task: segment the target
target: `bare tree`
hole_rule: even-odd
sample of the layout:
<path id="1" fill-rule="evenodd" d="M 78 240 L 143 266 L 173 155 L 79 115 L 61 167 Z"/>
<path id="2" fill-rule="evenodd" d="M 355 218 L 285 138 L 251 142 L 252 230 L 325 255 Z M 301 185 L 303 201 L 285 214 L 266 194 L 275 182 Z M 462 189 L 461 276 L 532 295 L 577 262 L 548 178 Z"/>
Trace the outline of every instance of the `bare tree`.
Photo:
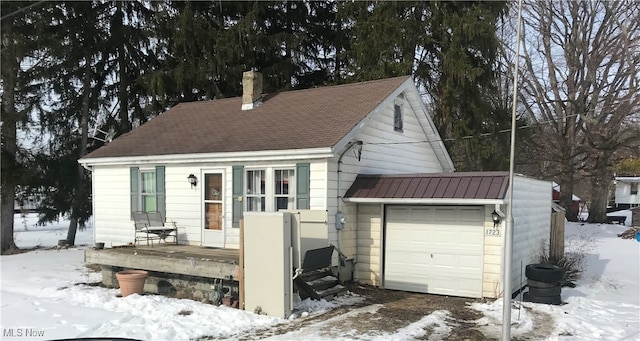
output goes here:
<path id="1" fill-rule="evenodd" d="M 524 6 L 521 51 L 522 75 L 519 94 L 523 110 L 528 117 L 543 128 L 537 138 L 533 139 L 538 151 L 538 161 L 542 164 L 545 175 L 556 180 L 561 186 L 560 204 L 567 209 L 567 220 L 577 220 L 576 212 L 571 210 L 573 187 L 577 172 L 582 172 L 591 178 L 593 199 L 589 221 L 603 221 L 606 217 L 606 198 L 612 177 L 611 168 L 618 160 L 618 151 L 633 146 L 638 146 L 640 134 L 631 122 L 632 116 L 639 111 L 640 95 L 637 90 L 639 76 L 636 66 L 640 61 L 640 34 L 639 3 L 632 1 L 531 1 Z"/>

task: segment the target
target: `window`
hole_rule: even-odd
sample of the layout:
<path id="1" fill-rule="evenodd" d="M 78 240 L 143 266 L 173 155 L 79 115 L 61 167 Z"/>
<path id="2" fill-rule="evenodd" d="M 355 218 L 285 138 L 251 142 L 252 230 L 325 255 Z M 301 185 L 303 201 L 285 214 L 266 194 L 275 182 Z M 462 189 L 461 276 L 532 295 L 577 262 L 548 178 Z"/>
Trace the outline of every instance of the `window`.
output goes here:
<path id="1" fill-rule="evenodd" d="M 130 167 L 130 202 L 131 212 L 140 211 L 150 212 L 151 211 L 159 211 L 163 217 L 166 217 L 165 196 L 165 166 L 157 166 L 154 168 L 139 169 L 138 167 Z"/>
<path id="2" fill-rule="evenodd" d="M 295 171 L 291 169 L 286 170 L 275 170 L 275 177 L 274 175 L 275 183 L 275 211 L 282 210 L 280 209 L 287 210 L 294 209 L 295 204 L 295 196 L 292 194 L 296 192 L 293 188 L 295 183 Z"/>
<path id="3" fill-rule="evenodd" d="M 140 171 L 140 192 L 139 190 L 140 196 L 140 207 L 142 211 L 149 212 L 154 211 L 158 211 L 156 196 L 156 176 L 155 171 Z"/>
<path id="4" fill-rule="evenodd" d="M 398 104 L 394 104 L 394 130 L 397 131 L 402 132 L 403 130 L 403 120 L 402 109 L 402 105 Z"/>
<path id="5" fill-rule="evenodd" d="M 251 170 L 246 170 L 246 211 L 275 211 L 295 208 L 295 169 L 277 169 L 267 168 L 269 169 Z"/>
<path id="6" fill-rule="evenodd" d="M 247 174 L 247 192 L 246 196 L 247 198 L 246 211 L 265 211 L 266 209 L 265 205 L 266 201 L 265 174 L 265 170 L 248 170 L 246 174 Z"/>
<path id="7" fill-rule="evenodd" d="M 630 194 L 633 195 L 637 195 L 638 193 L 639 183 L 631 183 L 630 186 L 631 184 Z"/>

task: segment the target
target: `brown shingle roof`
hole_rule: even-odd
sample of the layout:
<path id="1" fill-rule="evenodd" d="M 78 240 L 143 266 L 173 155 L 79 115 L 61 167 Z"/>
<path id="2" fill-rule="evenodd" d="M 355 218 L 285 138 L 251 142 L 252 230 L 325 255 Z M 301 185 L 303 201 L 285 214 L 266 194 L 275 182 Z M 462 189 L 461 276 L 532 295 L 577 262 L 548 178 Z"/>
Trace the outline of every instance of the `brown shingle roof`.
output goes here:
<path id="1" fill-rule="evenodd" d="M 284 92 L 266 96 L 260 106 L 252 110 L 241 111 L 241 97 L 179 104 L 155 118 L 84 157 L 89 158 L 197 153 L 207 153 L 274 150 L 333 147 L 378 105 L 410 77 L 404 76 L 380 80 L 326 87 Z"/>
<path id="2" fill-rule="evenodd" d="M 345 195 L 345 198 L 427 199 L 504 199 L 508 185 L 508 172 L 457 172 L 455 173 L 413 174 L 389 175 L 358 175 L 356 179 Z"/>

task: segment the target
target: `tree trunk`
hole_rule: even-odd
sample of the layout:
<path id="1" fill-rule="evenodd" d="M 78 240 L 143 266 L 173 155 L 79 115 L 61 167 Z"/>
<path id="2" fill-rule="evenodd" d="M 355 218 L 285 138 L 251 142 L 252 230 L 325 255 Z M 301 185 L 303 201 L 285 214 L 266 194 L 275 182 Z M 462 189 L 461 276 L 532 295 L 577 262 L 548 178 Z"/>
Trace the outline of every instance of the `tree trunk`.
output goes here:
<path id="1" fill-rule="evenodd" d="M 18 249 L 14 241 L 14 210 L 15 188 L 15 184 L 9 184 L 5 182 L 2 187 L 2 192 L 1 215 L 4 219 L 1 219 L 1 230 L 0 234 L 1 250 L 0 254 L 4 254 L 8 251 Z"/>
<path id="2" fill-rule="evenodd" d="M 114 22 L 116 26 L 114 29 L 115 40 L 118 45 L 117 48 L 117 58 L 119 79 L 118 92 L 119 109 L 120 133 L 123 134 L 131 130 L 131 125 L 129 120 L 128 103 L 128 83 L 127 68 L 125 56 L 126 53 L 125 48 L 125 40 L 123 28 L 123 20 L 122 1 L 116 1 L 116 9 Z"/>
<path id="3" fill-rule="evenodd" d="M 593 223 L 602 223 L 607 221 L 607 212 L 606 210 L 611 180 L 614 176 L 609 172 L 607 167 L 599 167 L 597 162 L 591 178 L 591 204 L 589 208 L 589 213 L 588 222 Z"/>
<path id="4" fill-rule="evenodd" d="M 14 240 L 14 202 L 15 198 L 17 163 L 16 159 L 17 153 L 17 119 L 18 114 L 15 107 L 15 92 L 19 67 L 19 60 L 6 49 L 3 40 L 2 72 L 1 72 L 3 89 L 2 96 L 2 122 L 0 130 L 1 134 L 1 154 L 0 159 L 2 171 L 0 182 L 1 183 L 0 196 L 1 197 L 0 212 L 2 218 L 0 224 L 0 253 L 4 254 L 7 250 L 17 249 Z M 11 28 L 3 26 L 4 34 L 10 35 Z"/>
<path id="5" fill-rule="evenodd" d="M 565 215 L 568 221 L 578 221 L 577 213 L 573 209 L 573 185 L 574 179 L 572 170 L 566 170 L 562 172 L 560 179 L 558 183 L 560 187 L 560 192 L 559 203 L 566 211 Z"/>
<path id="6" fill-rule="evenodd" d="M 92 74 L 91 63 L 91 56 L 87 54 L 86 61 L 85 72 L 83 84 L 83 101 L 80 119 L 80 132 L 81 132 L 79 156 L 80 158 L 87 154 L 88 134 L 88 123 L 90 107 L 91 83 Z M 75 240 L 78 224 L 78 218 L 81 214 L 81 206 L 86 195 L 86 187 L 84 179 L 85 171 L 83 167 L 78 164 L 76 169 L 77 173 L 76 178 L 76 183 L 74 196 L 72 200 L 71 217 L 67 237 L 67 241 L 69 246 L 75 245 Z"/>

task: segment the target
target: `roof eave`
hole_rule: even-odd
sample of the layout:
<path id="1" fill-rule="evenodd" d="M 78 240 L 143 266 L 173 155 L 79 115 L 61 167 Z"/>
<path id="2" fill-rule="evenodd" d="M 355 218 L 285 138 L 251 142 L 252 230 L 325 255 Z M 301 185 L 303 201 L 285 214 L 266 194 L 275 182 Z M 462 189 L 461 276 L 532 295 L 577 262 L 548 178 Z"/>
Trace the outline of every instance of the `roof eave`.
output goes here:
<path id="1" fill-rule="evenodd" d="M 344 198 L 344 202 L 359 203 L 382 204 L 402 204 L 407 205 L 416 204 L 449 205 L 481 205 L 504 204 L 506 200 L 502 199 L 479 199 L 457 198 L 357 198 Z"/>
<path id="2" fill-rule="evenodd" d="M 152 164 L 158 164 L 199 163 L 214 162 L 218 163 L 223 162 L 268 161 L 298 160 L 330 158 L 335 156 L 333 148 L 327 147 L 320 148 L 295 149 L 285 150 L 253 151 L 210 153 L 175 154 L 114 157 L 82 158 L 77 161 L 85 167 L 96 166 L 129 165 Z"/>
<path id="3" fill-rule="evenodd" d="M 422 127 L 430 130 L 425 132 L 425 133 L 429 139 L 429 142 L 433 149 L 445 172 L 455 172 L 455 167 L 441 136 L 434 123 L 423 101 L 421 100 L 419 92 L 414 83 L 412 87 L 407 87 L 412 92 L 412 96 L 416 98 L 416 103 L 418 103 L 419 108 L 413 108 L 416 112 L 420 111 L 424 116 L 424 120 L 426 121 L 427 127 Z M 409 79 L 413 82 L 413 78 Z M 433 139 L 432 137 L 428 135 L 433 135 Z"/>

